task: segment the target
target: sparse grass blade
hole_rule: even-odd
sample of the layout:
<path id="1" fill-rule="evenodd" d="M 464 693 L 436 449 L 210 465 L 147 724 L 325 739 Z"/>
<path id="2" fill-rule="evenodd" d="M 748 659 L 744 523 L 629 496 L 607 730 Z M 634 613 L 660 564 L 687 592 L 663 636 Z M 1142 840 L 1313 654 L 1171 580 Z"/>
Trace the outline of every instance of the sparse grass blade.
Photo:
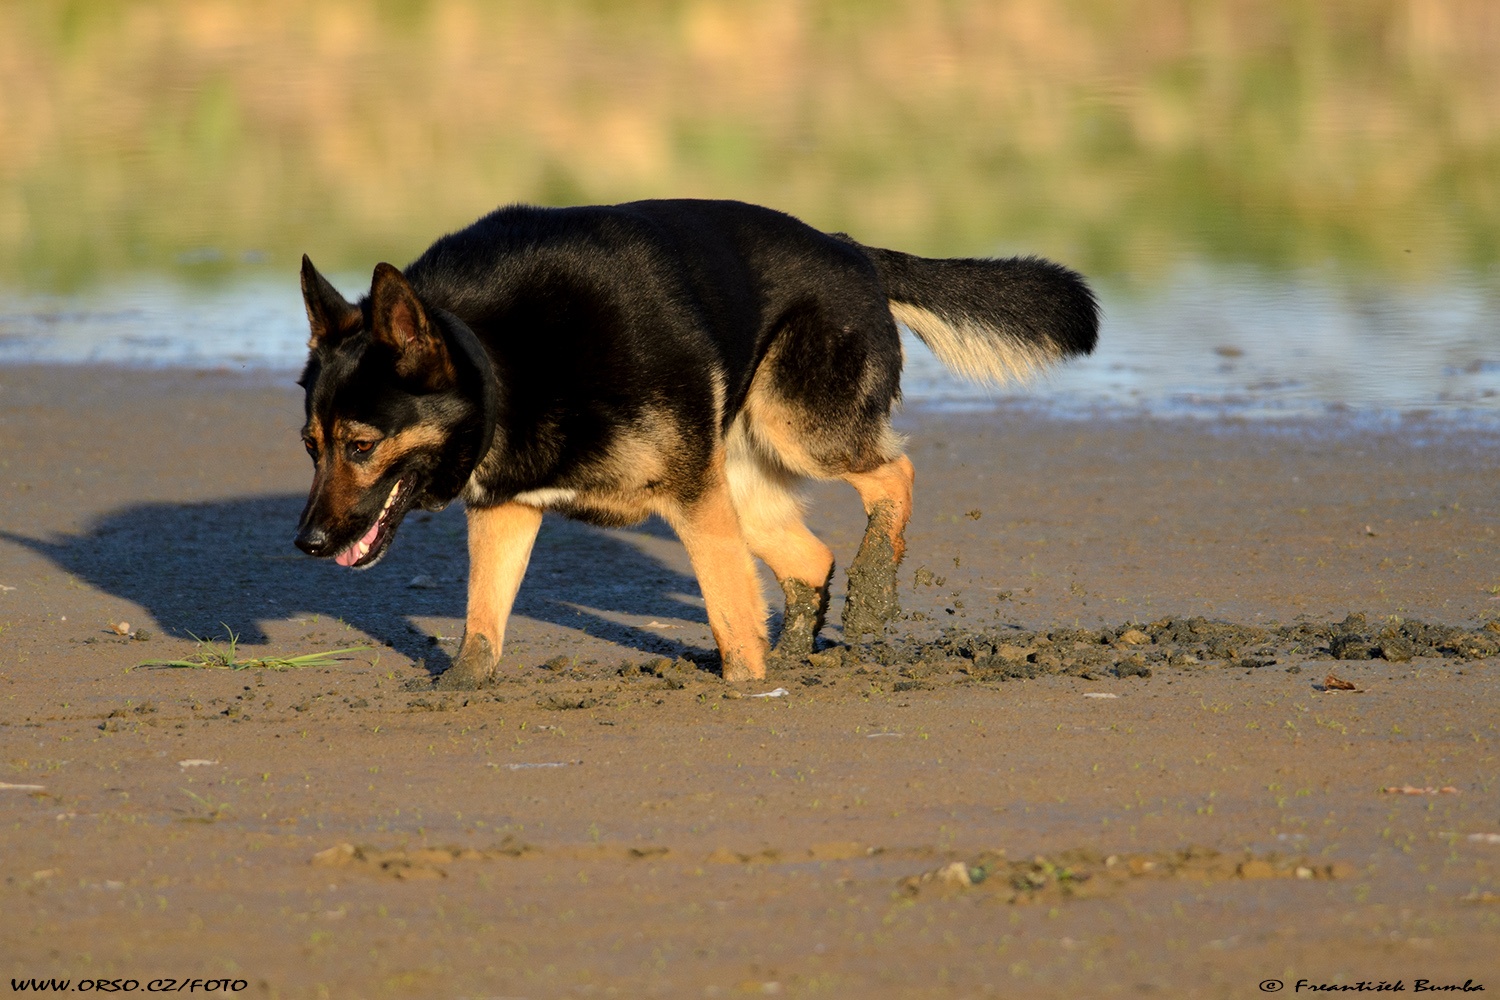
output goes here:
<path id="1" fill-rule="evenodd" d="M 187 658 L 176 660 L 150 660 L 136 665 L 144 668 L 205 669 L 249 670 L 254 669 L 287 670 L 332 666 L 340 656 L 372 648 L 369 644 L 289 656 L 273 656 L 240 658 L 237 651 L 239 636 L 223 622 L 226 631 L 228 641 L 221 643 L 192 636 L 197 643 L 197 650 Z"/>

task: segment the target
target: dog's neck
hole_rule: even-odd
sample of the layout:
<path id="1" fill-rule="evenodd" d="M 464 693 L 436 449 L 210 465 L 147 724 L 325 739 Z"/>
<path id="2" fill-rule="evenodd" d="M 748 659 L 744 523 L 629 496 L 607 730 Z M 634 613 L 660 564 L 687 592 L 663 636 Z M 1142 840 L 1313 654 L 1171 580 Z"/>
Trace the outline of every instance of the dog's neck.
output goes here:
<path id="1" fill-rule="evenodd" d="M 474 468 L 483 461 L 494 443 L 500 414 L 499 386 L 493 363 L 477 337 L 465 323 L 453 314 L 434 308 L 432 312 L 438 314 L 450 348 L 458 355 L 459 367 L 467 376 L 477 380 L 476 396 L 481 408 L 482 428 L 473 459 Z M 473 472 L 472 468 L 465 472 L 465 478 Z"/>

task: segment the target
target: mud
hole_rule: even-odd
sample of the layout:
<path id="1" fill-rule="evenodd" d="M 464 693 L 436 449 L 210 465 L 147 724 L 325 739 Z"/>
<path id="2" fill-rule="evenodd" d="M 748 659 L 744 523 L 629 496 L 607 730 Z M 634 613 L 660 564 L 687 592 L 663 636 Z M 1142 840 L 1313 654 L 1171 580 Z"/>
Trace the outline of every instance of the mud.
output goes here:
<path id="1" fill-rule="evenodd" d="M 256 997 L 899 997 L 1258 996 L 1267 977 L 1339 986 L 1383 979 L 1500 987 L 1493 943 L 1500 932 L 1500 652 L 1500 546 L 1493 435 L 1446 425 L 1329 420 L 1268 426 L 1038 419 L 1017 408 L 970 416 L 908 413 L 901 427 L 922 480 L 907 537 L 915 568 L 896 574 L 903 612 L 859 642 L 829 624 L 806 656 L 773 660 L 763 684 L 725 685 L 686 553 L 662 524 L 612 532 L 549 518 L 539 535 L 494 680 L 467 692 L 433 688 L 459 651 L 467 573 L 462 512 L 414 515 L 379 568 L 359 575 L 305 559 L 289 543 L 307 486 L 296 388 L 231 375 L 0 369 L 0 977 L 242 978 Z M 844 559 L 862 543 L 867 519 L 847 487 L 814 487 L 809 526 Z M 140 668 L 144 660 L 182 660 L 230 627 L 251 669 Z M 300 655 L 358 646 L 321 667 L 274 669 Z"/>
<path id="2" fill-rule="evenodd" d="M 1363 614 L 1352 614 L 1338 622 L 1301 621 L 1290 625 L 1253 626 L 1196 617 L 1141 623 L 1127 622 L 1111 627 L 1029 631 L 1016 626 L 979 631 L 949 626 L 932 640 L 884 640 L 855 644 L 830 643 L 803 657 L 778 656 L 768 677 L 809 687 L 835 688 L 840 685 L 899 693 L 948 686 L 1011 682 L 1066 675 L 1086 680 L 1148 678 L 1163 669 L 1181 673 L 1278 668 L 1297 675 L 1306 666 L 1330 660 L 1377 660 L 1392 664 L 1419 659 L 1486 660 L 1500 655 L 1500 620 L 1472 629 L 1391 618 L 1371 624 Z M 680 690 L 692 684 L 702 697 L 743 697 L 737 690 L 721 688 L 719 660 L 710 650 L 689 657 L 633 659 L 605 662 L 560 656 L 530 668 L 515 665 L 466 690 L 507 691 L 535 688 L 536 683 L 570 685 L 568 695 L 548 690 L 536 696 L 541 707 L 559 710 L 638 702 L 642 682 L 649 690 Z M 432 686 L 444 691 L 441 675 Z"/>
<path id="3" fill-rule="evenodd" d="M 824 626 L 829 604 L 829 592 L 832 575 L 831 569 L 829 579 L 820 587 L 815 588 L 800 580 L 792 579 L 780 581 L 785 597 L 785 607 L 780 632 L 773 651 L 775 657 L 796 659 L 807 656 L 816 650 L 816 639 Z"/>
<path id="4" fill-rule="evenodd" d="M 901 610 L 897 587 L 897 572 L 899 564 L 890 536 L 893 514 L 889 504 L 878 504 L 870 514 L 862 541 L 848 571 L 847 594 L 842 613 L 843 634 L 852 639 L 882 634 L 888 623 L 896 619 Z"/>
<path id="5" fill-rule="evenodd" d="M 1037 632 L 1023 629 L 978 631 L 948 627 L 937 641 L 887 642 L 838 650 L 840 660 L 867 659 L 881 665 L 930 672 L 945 667 L 979 680 L 1027 679 L 1047 674 L 1069 674 L 1090 679 L 1103 676 L 1151 677 L 1153 668 L 1204 669 L 1256 669 L 1320 659 L 1379 659 L 1402 663 L 1417 657 L 1484 659 L 1500 655 L 1500 623 L 1492 622 L 1476 629 L 1391 618 L 1371 624 L 1363 614 L 1352 614 L 1337 623 L 1302 621 L 1289 625 L 1257 626 L 1210 620 L 1200 616 L 1143 623 L 1131 622 L 1098 629 L 1068 628 Z"/>
<path id="6" fill-rule="evenodd" d="M 1190 847 L 1175 851 L 1107 856 L 1094 849 L 1080 848 L 1024 860 L 1008 860 L 1003 853 L 988 853 L 973 859 L 958 861 L 902 880 L 899 887 L 912 897 L 934 891 L 968 890 L 977 887 L 1007 903 L 1027 904 L 1098 898 L 1142 879 L 1189 879 L 1201 885 L 1230 880 L 1293 879 L 1307 881 L 1353 877 L 1357 869 L 1346 861 L 1328 862 L 1303 856 L 1289 857 L 1274 853 L 1263 856 L 1248 851 L 1234 855 L 1203 847 Z"/>

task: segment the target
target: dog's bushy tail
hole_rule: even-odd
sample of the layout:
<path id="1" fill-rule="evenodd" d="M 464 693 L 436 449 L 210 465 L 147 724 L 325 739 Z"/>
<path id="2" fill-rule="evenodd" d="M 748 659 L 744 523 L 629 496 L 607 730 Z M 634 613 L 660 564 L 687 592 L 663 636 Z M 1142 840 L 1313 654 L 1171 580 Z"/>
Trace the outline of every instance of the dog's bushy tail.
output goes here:
<path id="1" fill-rule="evenodd" d="M 989 385 L 1020 380 L 1058 360 L 1092 352 L 1097 339 L 1099 311 L 1094 295 L 1080 275 L 1063 266 L 1034 256 L 1003 259 L 929 259 L 884 249 L 861 247 L 874 265 L 887 292 L 893 317 L 913 331 L 945 365 L 964 377 Z"/>

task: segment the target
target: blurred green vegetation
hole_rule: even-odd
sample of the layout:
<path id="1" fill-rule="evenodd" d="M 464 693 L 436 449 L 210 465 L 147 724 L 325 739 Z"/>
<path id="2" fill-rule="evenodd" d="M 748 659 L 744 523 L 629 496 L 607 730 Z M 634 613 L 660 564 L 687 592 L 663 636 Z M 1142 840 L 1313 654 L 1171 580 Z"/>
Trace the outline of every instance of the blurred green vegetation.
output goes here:
<path id="1" fill-rule="evenodd" d="M 924 0 L 556 0 L 522 3 L 321 0 L 36 0 L 0 5 L 0 285 L 62 291 L 153 272 L 209 281 L 260 266 L 292 271 L 303 250 L 333 271 L 408 260 L 436 236 L 506 202 L 574 203 L 668 196 L 736 197 L 768 204 L 868 242 L 945 255 L 1035 250 L 1124 283 L 1148 284 L 1189 259 L 1269 269 L 1321 268 L 1406 281 L 1494 269 L 1500 256 L 1500 5 L 1490 0 Z"/>

